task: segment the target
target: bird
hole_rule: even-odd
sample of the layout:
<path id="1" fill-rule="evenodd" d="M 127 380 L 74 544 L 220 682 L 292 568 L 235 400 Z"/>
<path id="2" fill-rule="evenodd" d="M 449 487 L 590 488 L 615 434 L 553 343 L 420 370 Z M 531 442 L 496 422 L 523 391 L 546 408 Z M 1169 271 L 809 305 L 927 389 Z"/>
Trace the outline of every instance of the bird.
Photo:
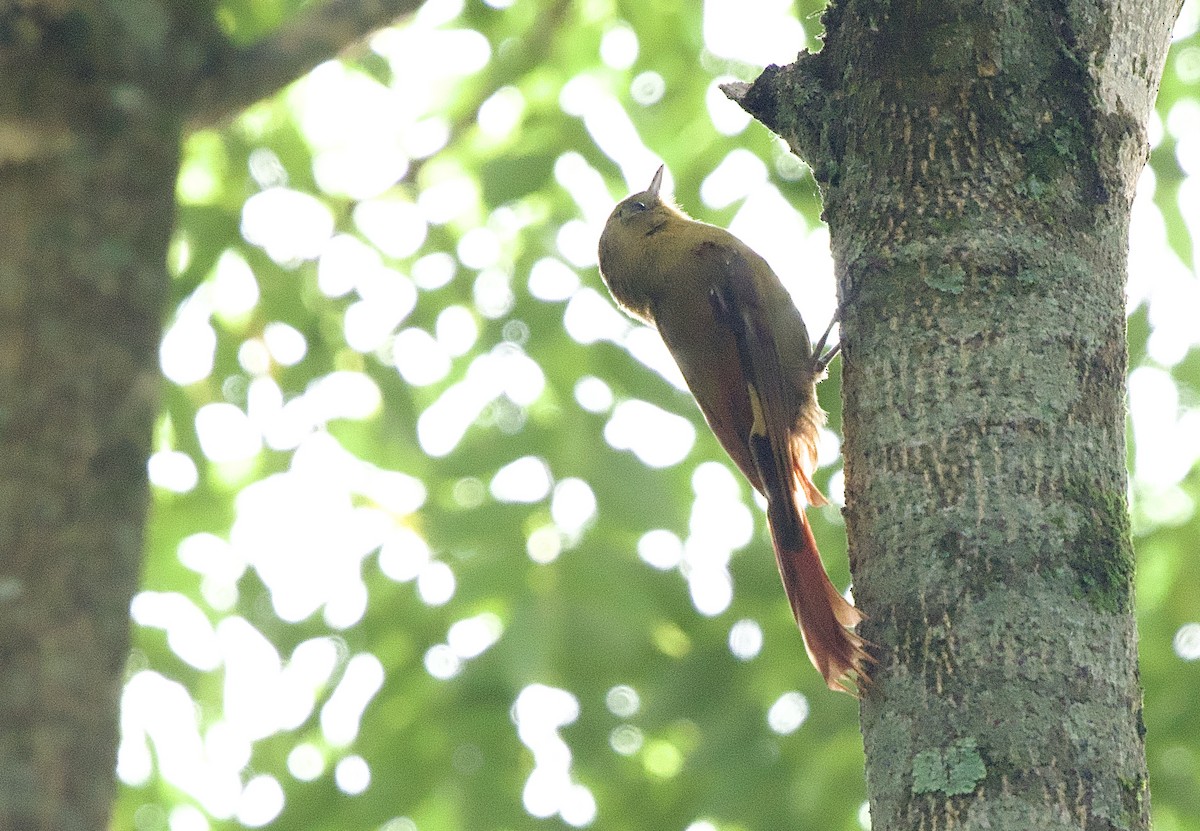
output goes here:
<path id="1" fill-rule="evenodd" d="M 816 384 L 837 347 L 823 356 L 824 336 L 814 351 L 802 317 L 776 274 L 762 257 L 726 229 L 692 219 L 661 194 L 664 165 L 644 191 L 630 195 L 614 207 L 599 238 L 598 257 L 601 276 L 617 304 L 631 316 L 657 328 L 715 436 L 750 484 L 767 499 L 767 518 L 780 575 L 811 662 L 830 689 L 855 694 L 869 679 L 867 664 L 873 660 L 865 640 L 852 630 L 865 616 L 835 589 L 825 570 L 804 508 L 828 504 L 811 478 L 816 467 L 818 433 L 826 418 L 817 401 Z"/>

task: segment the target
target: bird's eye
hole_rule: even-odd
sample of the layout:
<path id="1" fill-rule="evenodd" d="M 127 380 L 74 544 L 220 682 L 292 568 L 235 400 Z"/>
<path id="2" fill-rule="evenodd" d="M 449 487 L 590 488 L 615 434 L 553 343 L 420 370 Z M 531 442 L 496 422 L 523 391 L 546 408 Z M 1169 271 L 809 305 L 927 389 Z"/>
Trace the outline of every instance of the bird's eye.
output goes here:
<path id="1" fill-rule="evenodd" d="M 634 212 L 639 212 L 644 211 L 648 208 L 643 202 L 638 201 L 630 203 L 630 209 Z"/>

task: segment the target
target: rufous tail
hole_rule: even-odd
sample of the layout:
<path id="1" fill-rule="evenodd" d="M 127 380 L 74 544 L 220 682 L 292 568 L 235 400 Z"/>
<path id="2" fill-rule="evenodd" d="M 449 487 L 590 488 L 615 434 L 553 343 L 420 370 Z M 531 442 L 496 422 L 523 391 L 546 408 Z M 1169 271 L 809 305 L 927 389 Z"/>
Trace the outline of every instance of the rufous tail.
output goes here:
<path id="1" fill-rule="evenodd" d="M 866 650 L 866 642 L 849 628 L 860 622 L 865 616 L 844 598 L 832 584 L 823 566 L 810 525 L 802 511 L 771 504 L 768 512 L 779 571 L 795 617 L 800 627 L 808 656 L 831 690 L 857 694 L 845 681 L 854 680 L 859 687 L 870 680 L 865 665 L 874 660 Z"/>

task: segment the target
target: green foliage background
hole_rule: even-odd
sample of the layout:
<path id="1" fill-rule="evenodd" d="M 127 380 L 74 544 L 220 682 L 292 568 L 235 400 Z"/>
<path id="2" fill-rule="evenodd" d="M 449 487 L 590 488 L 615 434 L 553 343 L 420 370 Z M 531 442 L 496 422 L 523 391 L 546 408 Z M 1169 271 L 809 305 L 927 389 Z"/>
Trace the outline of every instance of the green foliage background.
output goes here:
<path id="1" fill-rule="evenodd" d="M 689 399 L 613 342 L 577 343 L 563 328 L 566 300 L 539 300 L 528 288 L 532 266 L 547 256 L 559 259 L 562 224 L 580 219 L 580 207 L 556 176 L 569 152 L 600 173 L 613 200 L 627 193 L 622 175 L 583 121 L 560 106 L 564 85 L 583 76 L 620 100 L 646 146 L 668 161 L 680 203 L 701 219 L 728 224 L 738 207 L 704 210 L 698 185 L 732 151 L 745 147 L 763 159 L 780 190 L 811 227 L 818 223 L 819 197 L 810 175 L 785 161 L 778 141 L 757 123 L 729 136 L 714 129 L 705 98 L 718 75 L 751 80 L 760 68 L 717 57 L 705 48 L 700 3 L 516 0 L 509 8 L 435 0 L 412 26 L 478 32 L 489 46 L 486 64 L 470 71 L 431 66 L 429 75 L 396 72 L 398 63 L 365 46 L 344 59 L 346 77 L 376 90 L 380 109 L 426 101 L 411 122 L 445 135 L 422 152 L 404 151 L 403 135 L 393 136 L 404 174 L 378 198 L 420 207 L 423 193 L 459 176 L 473 183 L 465 208 L 443 223 L 427 223 L 421 245 L 381 261 L 404 281 L 426 254 L 455 251 L 472 228 L 491 228 L 500 247 L 496 264 L 481 270 L 511 290 L 510 308 L 490 318 L 477 304 L 481 272 L 455 260 L 452 280 L 418 291 L 413 310 L 394 328 L 437 332 L 440 312 L 452 304 L 470 309 L 479 337 L 439 381 L 419 386 L 404 383 L 389 359 L 390 343 L 362 354 L 346 344 L 346 316 L 359 294 L 331 297 L 319 287 L 321 249 L 280 264 L 241 234 L 246 199 L 279 184 L 321 200 L 339 233 L 371 246 L 356 198 L 321 189 L 313 166 L 322 149 L 303 119 L 303 85 L 187 141 L 173 265 L 178 308 L 213 294 L 221 257 L 231 251 L 251 266 L 258 299 L 248 308 L 200 315 L 215 336 L 212 371 L 199 381 L 166 385 L 157 449 L 188 454 L 199 472 L 194 488 L 156 488 L 143 590 L 171 597 L 176 613 L 141 617 L 130 673 L 177 681 L 193 704 L 189 729 L 202 740 L 182 768 L 165 763 L 171 751 L 126 724 L 126 748 L 148 748 L 154 765 L 123 777 L 114 828 L 239 828 L 239 798 L 208 800 L 204 784 L 217 768 L 284 798 L 281 812 L 240 819 L 280 829 L 505 829 L 565 826 L 563 818 L 534 819 L 521 802 L 534 761 L 513 720 L 514 701 L 529 684 L 549 685 L 575 696 L 579 715 L 558 731 L 571 750 L 570 777 L 595 797 L 594 827 L 608 829 L 859 829 L 866 814 L 855 701 L 823 690 L 792 624 L 757 507 L 753 540 L 730 562 L 735 593 L 729 610 L 710 618 L 696 612 L 679 569 L 654 569 L 637 556 L 638 539 L 656 527 L 687 537 L 697 467 L 714 459 L 732 470 Z M 297 622 L 281 619 L 267 581 L 236 545 L 223 583 L 179 550 L 185 540 L 230 538 L 235 521 L 256 509 L 238 494 L 250 484 L 296 469 L 292 449 L 267 446 L 223 463 L 206 459 L 194 425 L 201 406 L 223 402 L 253 414 L 248 398 L 256 378 L 271 378 L 289 403 L 335 372 L 364 373 L 380 391 L 380 405 L 364 417 L 315 419 L 349 453 L 424 490 L 410 510 L 330 475 L 330 491 L 386 528 L 377 539 L 336 541 L 366 612 L 328 618 L 320 608 Z M 1200 621 L 1200 579 L 1192 566 L 1200 539 L 1200 477 L 1193 457 L 1181 482 L 1148 488 L 1134 478 L 1143 677 L 1156 828 L 1200 828 L 1200 662 L 1186 660 L 1186 624 Z M 301 643 L 331 637 L 339 656 L 299 726 L 260 736 L 237 733 L 227 655 L 197 662 L 179 642 L 239 632 L 230 619 L 257 629 L 285 667 Z M 418 444 L 417 420 L 484 355 L 499 348 L 531 357 L 545 377 L 535 401 L 495 396 L 450 454 L 432 459 Z M 584 410 L 574 392 L 585 375 L 604 380 L 617 402 L 637 398 L 693 421 L 699 438 L 684 462 L 655 470 L 604 440 L 609 413 Z M 557 530 L 550 494 L 529 503 L 500 501 L 488 489 L 498 470 L 523 457 L 541 459 L 554 484 L 575 478 L 588 484 L 598 507 L 580 534 Z M 423 603 L 414 581 L 394 581 L 380 569 L 378 542 L 395 529 L 415 530 L 455 575 L 456 591 L 443 606 Z M 320 718 L 353 655 L 375 655 L 384 673 L 351 741 L 329 739 Z M 1151 156 L 1167 243 L 1195 280 L 1195 250 L 1177 198 L 1188 181 L 1169 129 Z M 498 641 L 446 681 L 429 674 L 425 660 L 456 622 L 486 613 L 503 627 Z M 1161 118 L 1197 108 L 1200 40 L 1193 32 L 1173 47 L 1159 102 Z M 221 20 L 238 39 L 254 40 L 295 10 L 292 0 L 224 0 Z M 290 325 L 307 343 L 302 361 L 254 363 L 270 324 Z M 839 514 L 814 511 L 814 526 L 836 583 L 848 580 Z M 524 102 L 510 131 L 498 137 L 477 127 L 479 109 L 501 89 Z M 1166 371 L 1180 393 L 1180 412 L 1196 412 L 1200 354 L 1194 347 Z M 810 714 L 799 729 L 781 736 L 767 725 L 771 705 L 792 690 L 805 696 Z M 616 69 L 600 60 L 602 41 L 615 27 L 632 29 L 640 46 L 633 65 Z M 731 626 L 743 618 L 758 622 L 765 640 L 758 656 L 740 661 L 728 646 Z M 350 796 L 335 783 L 339 760 L 360 756 L 371 772 L 366 791 Z M 1142 304 L 1130 316 L 1131 367 L 1147 362 L 1150 315 Z M 660 75 L 666 92 L 655 104 L 635 104 L 630 90 L 646 71 Z M 805 0 L 794 10 L 815 49 L 820 4 Z M 530 539 L 558 541 L 563 551 L 548 564 L 530 558 Z M 295 775 L 293 749 L 317 750 L 319 772 Z M 820 393 L 838 431 L 837 366 Z M 637 692 L 636 713 L 611 705 L 610 691 L 624 684 Z M 286 566 L 296 531 L 281 527 L 274 556 Z M 312 520 L 299 505 L 276 510 L 307 534 Z M 601 288 L 594 266 L 576 269 L 584 287 Z"/>

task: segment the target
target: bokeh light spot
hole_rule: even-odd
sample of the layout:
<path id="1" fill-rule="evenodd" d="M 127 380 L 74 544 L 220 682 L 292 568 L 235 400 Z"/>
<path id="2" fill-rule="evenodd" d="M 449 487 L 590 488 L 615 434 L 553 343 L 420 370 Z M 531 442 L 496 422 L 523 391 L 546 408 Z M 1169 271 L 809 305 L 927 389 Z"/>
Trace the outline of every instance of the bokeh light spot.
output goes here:
<path id="1" fill-rule="evenodd" d="M 417 252 L 426 239 L 427 229 L 422 211 L 414 204 L 406 200 L 388 196 L 358 202 L 353 212 L 354 222 L 358 229 L 372 244 L 386 255 L 397 258 L 405 258 Z"/>
<path id="2" fill-rule="evenodd" d="M 371 772 L 367 763 L 361 756 L 353 755 L 341 759 L 335 767 L 334 780 L 339 790 L 348 795 L 357 795 L 363 793 L 368 788 L 371 778 Z"/>
<path id="3" fill-rule="evenodd" d="M 604 429 L 604 438 L 615 449 L 632 451 L 644 464 L 656 468 L 665 468 L 679 463 L 686 457 L 693 447 L 696 437 L 695 429 L 690 421 L 647 402 L 631 399 L 618 403 Z"/>
<path id="4" fill-rule="evenodd" d="M 749 619 L 743 619 L 738 621 L 731 627 L 729 635 L 729 647 L 732 654 L 741 661 L 750 661 L 759 654 L 763 646 L 764 636 L 761 627 L 756 621 Z"/>
<path id="5" fill-rule="evenodd" d="M 551 479 L 548 467 L 542 459 L 532 456 L 527 456 L 506 465 L 497 472 L 491 481 L 490 490 L 494 498 L 501 502 L 516 503 L 531 503 L 540 501 L 548 495 L 551 487 Z"/>
<path id="6" fill-rule="evenodd" d="M 637 544 L 638 555 L 646 563 L 659 570 L 668 570 L 679 565 L 683 557 L 683 544 L 679 537 L 673 532 L 663 529 L 653 529 L 642 535 Z"/>
<path id="7" fill-rule="evenodd" d="M 473 285 L 473 297 L 476 309 L 486 318 L 497 319 L 504 317 L 512 310 L 516 299 L 511 287 L 508 275 L 503 270 L 490 268 L 479 273 Z"/>
<path id="8" fill-rule="evenodd" d="M 605 697 L 606 706 L 612 714 L 620 718 L 630 718 L 640 710 L 640 698 L 635 689 L 627 685 L 618 685 L 609 689 Z"/>
<path id="9" fill-rule="evenodd" d="M 601 39 L 600 50 L 600 55 L 605 64 L 614 69 L 621 70 L 631 67 L 637 59 L 639 45 L 637 35 L 628 24 L 620 23 L 607 30 Z"/>
<path id="10" fill-rule="evenodd" d="M 467 660 L 479 656 L 500 639 L 504 628 L 499 617 L 491 612 L 485 612 L 478 615 L 455 622 L 450 628 L 447 635 L 447 644 L 460 659 Z"/>
<path id="11" fill-rule="evenodd" d="M 309 194 L 283 187 L 271 187 L 250 197 L 243 205 L 241 229 L 245 240 L 264 249 L 270 258 L 281 265 L 292 265 L 304 260 L 316 258 L 333 234 L 334 220 L 331 211 L 325 204 Z"/>
<path id="12" fill-rule="evenodd" d="M 512 708 L 512 715 L 520 740 L 534 755 L 534 768 L 526 781 L 522 796 L 524 807 L 531 816 L 545 818 L 558 814 L 569 824 L 577 827 L 589 824 L 595 816 L 596 806 L 590 790 L 572 780 L 570 773 L 571 751 L 558 732 L 560 728 L 574 722 L 579 716 L 579 701 L 568 691 L 541 684 L 530 684 L 521 690 Z"/>
<path id="13" fill-rule="evenodd" d="M 435 252 L 424 255 L 415 261 L 412 268 L 412 277 L 417 286 L 424 290 L 434 290 L 449 284 L 456 274 L 457 264 L 453 256 L 446 252 Z"/>
<path id="14" fill-rule="evenodd" d="M 206 379 L 212 372 L 216 347 L 216 333 L 211 324 L 208 311 L 202 294 L 199 292 L 181 306 L 174 321 L 165 331 L 160 347 L 160 365 L 165 376 L 177 385 L 186 386 Z"/>
<path id="15" fill-rule="evenodd" d="M 416 532 L 408 528 L 398 528 L 381 546 L 379 554 L 379 565 L 382 572 L 391 579 L 400 582 L 407 582 L 416 579 L 432 559 L 432 553 L 426 541 Z"/>
<path id="16" fill-rule="evenodd" d="M 305 337 L 300 331 L 287 324 L 279 322 L 274 322 L 266 325 L 263 332 L 263 340 L 273 359 L 278 363 L 284 366 L 292 366 L 300 362 L 304 357 L 307 351 L 307 345 Z"/>
<path id="17" fill-rule="evenodd" d="M 585 410 L 592 413 L 605 413 L 613 406 L 614 398 L 611 388 L 602 380 L 593 376 L 583 376 L 577 381 L 574 392 L 577 403 Z"/>
<path id="18" fill-rule="evenodd" d="M 259 298 L 259 287 L 252 270 L 244 258 L 234 251 L 226 250 L 219 257 L 212 280 L 212 301 L 214 312 L 226 319 L 237 319 L 249 313 L 257 305 Z"/>
<path id="19" fill-rule="evenodd" d="M 435 607 L 443 605 L 453 597 L 456 589 L 456 580 L 453 572 L 448 565 L 441 561 L 434 560 L 425 566 L 417 578 L 417 588 L 419 596 L 427 605 Z"/>
<path id="20" fill-rule="evenodd" d="M 458 357 L 466 354 L 474 346 L 479 334 L 478 326 L 475 316 L 467 307 L 460 305 L 451 305 L 444 308 L 438 315 L 435 327 L 437 341 L 442 350 L 451 357 Z"/>
<path id="21" fill-rule="evenodd" d="M 588 483 L 579 478 L 569 478 L 561 481 L 555 485 L 551 505 L 551 516 L 561 531 L 570 537 L 577 537 L 596 514 L 597 502 L 595 495 Z"/>
<path id="22" fill-rule="evenodd" d="M 157 487 L 177 493 L 188 493 L 198 484 L 199 476 L 195 462 L 185 453 L 178 451 L 160 451 L 151 455 L 148 461 L 148 476 L 151 483 Z"/>
<path id="23" fill-rule="evenodd" d="M 682 752 L 671 742 L 661 739 L 657 739 L 647 743 L 642 756 L 644 769 L 652 777 L 663 779 L 672 778 L 678 774 L 682 768 L 684 759 Z"/>
<path id="24" fill-rule="evenodd" d="M 325 760 L 320 750 L 312 744 L 307 742 L 296 745 L 289 753 L 287 759 L 288 770 L 295 778 L 301 781 L 313 781 L 323 773 L 325 768 Z"/>
<path id="25" fill-rule="evenodd" d="M 546 525 L 535 529 L 528 535 L 526 547 L 528 555 L 533 562 L 544 565 L 552 562 L 558 558 L 562 551 L 562 535 L 556 527 Z"/>
<path id="26" fill-rule="evenodd" d="M 520 121 L 524 110 L 525 102 L 523 94 L 514 86 L 504 86 L 497 90 L 482 103 L 477 114 L 477 124 L 481 132 L 493 139 L 502 139 L 507 137 Z"/>
<path id="27" fill-rule="evenodd" d="M 282 787 L 274 777 L 264 774 L 252 778 L 244 788 L 238 805 L 236 818 L 243 825 L 254 828 L 265 826 L 276 818 L 284 807 L 284 793 Z"/>
<path id="28" fill-rule="evenodd" d="M 448 680 L 458 674 L 462 668 L 462 661 L 447 644 L 437 644 L 425 652 L 424 663 L 426 669 L 432 677 L 442 680 Z"/>
<path id="29" fill-rule="evenodd" d="M 1193 622 L 1185 624 L 1178 629 L 1173 640 L 1173 647 L 1177 655 L 1185 661 L 1195 661 L 1200 659 L 1200 623 Z"/>
<path id="30" fill-rule="evenodd" d="M 196 412 L 195 423 L 197 437 L 204 455 L 213 462 L 234 462 L 250 458 L 261 450 L 262 436 L 242 410 L 231 404 L 219 402 L 204 405 Z"/>
<path id="31" fill-rule="evenodd" d="M 617 753 L 624 756 L 633 756 L 644 746 L 644 735 L 640 729 L 635 726 L 627 724 L 617 725 L 611 732 L 609 739 L 610 747 Z"/>
<path id="32" fill-rule="evenodd" d="M 435 337 L 422 328 L 412 327 L 397 333 L 392 344 L 392 359 L 398 371 L 405 382 L 413 386 L 426 386 L 442 380 L 452 370 L 450 356 Z"/>
<path id="33" fill-rule="evenodd" d="M 576 271 L 557 258 L 545 257 L 535 262 L 531 269 L 528 283 L 530 292 L 534 297 L 549 302 L 568 300 L 580 286 L 580 280 Z"/>
<path id="34" fill-rule="evenodd" d="M 380 660 L 370 653 L 361 653 L 349 659 L 341 679 L 321 710 L 320 722 L 323 735 L 330 744 L 336 746 L 346 746 L 353 742 L 359 733 L 362 717 L 368 705 L 382 687 L 384 680 L 385 672 Z"/>
<path id="35" fill-rule="evenodd" d="M 809 705 L 806 697 L 801 693 L 793 691 L 784 694 L 772 705 L 767 714 L 767 723 L 771 730 L 781 735 L 793 733 L 802 725 L 809 715 Z"/>
<path id="36" fill-rule="evenodd" d="M 647 71 L 641 73 L 634 78 L 630 86 L 630 95 L 635 102 L 643 106 L 650 106 L 659 102 L 663 97 L 666 91 L 666 82 L 662 75 L 653 71 Z"/>

